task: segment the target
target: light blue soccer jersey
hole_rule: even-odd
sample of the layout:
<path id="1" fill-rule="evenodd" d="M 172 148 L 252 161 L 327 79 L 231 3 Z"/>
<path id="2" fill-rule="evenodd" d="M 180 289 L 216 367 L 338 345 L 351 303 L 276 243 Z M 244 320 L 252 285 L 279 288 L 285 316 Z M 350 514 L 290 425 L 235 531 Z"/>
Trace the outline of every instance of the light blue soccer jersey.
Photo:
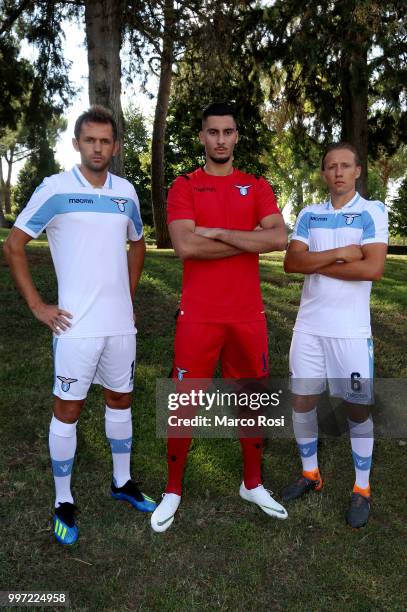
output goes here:
<path id="1" fill-rule="evenodd" d="M 305 276 L 300 306 L 295 325 L 294 330 L 327 337 L 348 338 L 369 338 L 371 334 L 369 303 L 372 281 L 349 281 L 332 278 L 315 273 Z M 310 251 L 318 252 L 354 244 L 388 243 L 388 215 L 385 205 L 378 201 L 367 201 L 357 193 L 353 199 L 341 209 L 334 209 L 330 201 L 305 207 L 298 216 L 291 240 L 299 240 L 308 245 Z"/>
<path id="2" fill-rule="evenodd" d="M 142 237 L 143 231 L 138 199 L 134 188 L 127 180 L 108 173 L 105 185 L 101 188 L 93 188 L 75 165 L 72 170 L 48 177 L 37 189 L 15 222 L 15 226 L 34 238 L 46 230 L 58 282 L 58 306 L 73 315 L 72 327 L 60 336 L 76 338 L 122 335 L 135 333 L 130 292 L 126 246 L 127 240 L 136 241 Z"/>

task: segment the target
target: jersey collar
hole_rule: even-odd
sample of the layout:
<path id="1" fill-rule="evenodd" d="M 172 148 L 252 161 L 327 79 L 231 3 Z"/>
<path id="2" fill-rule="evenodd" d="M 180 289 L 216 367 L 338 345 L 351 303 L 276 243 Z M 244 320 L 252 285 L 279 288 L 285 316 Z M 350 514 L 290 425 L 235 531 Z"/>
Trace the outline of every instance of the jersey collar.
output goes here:
<path id="1" fill-rule="evenodd" d="M 340 209 L 335 209 L 332 204 L 331 200 L 328 200 L 325 205 L 325 209 L 327 210 L 336 211 L 341 210 L 348 209 L 354 206 L 359 200 L 361 196 L 358 192 L 356 192 L 353 198 L 345 205 Z"/>
<path id="2" fill-rule="evenodd" d="M 112 175 L 108 171 L 106 179 L 105 184 L 101 187 L 96 188 L 91 185 L 83 175 L 77 165 L 73 165 L 72 172 L 80 186 L 83 187 L 87 187 L 93 189 L 112 189 Z"/>

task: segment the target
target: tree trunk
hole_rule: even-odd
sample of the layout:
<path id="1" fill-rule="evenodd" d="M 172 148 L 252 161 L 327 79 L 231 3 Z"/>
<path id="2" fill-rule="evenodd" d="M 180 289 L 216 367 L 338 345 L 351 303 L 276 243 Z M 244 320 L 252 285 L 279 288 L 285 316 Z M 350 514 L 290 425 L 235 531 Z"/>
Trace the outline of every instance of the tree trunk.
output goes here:
<path id="1" fill-rule="evenodd" d="M 4 215 L 3 210 L 1 204 L 0 206 L 0 228 L 5 228 L 9 227 L 9 224 Z"/>
<path id="2" fill-rule="evenodd" d="M 342 140 L 349 142 L 356 147 L 360 155 L 362 170 L 361 175 L 356 184 L 357 189 L 363 197 L 367 197 L 368 193 L 367 181 L 368 175 L 368 84 L 369 80 L 367 58 L 367 46 L 364 40 L 356 40 L 345 45 L 342 52 L 342 81 L 341 85 L 342 103 Z"/>
<path id="3" fill-rule="evenodd" d="M 4 215 L 4 209 L 3 211 L 4 206 L 5 194 L 5 185 L 3 171 L 2 159 L 0 156 L 0 228 L 4 228 L 8 227 L 8 223 Z"/>
<path id="4" fill-rule="evenodd" d="M 173 0 L 165 0 L 164 11 L 164 30 L 159 83 L 153 128 L 151 152 L 151 186 L 153 214 L 156 236 L 156 243 L 158 248 L 166 248 L 171 247 L 171 242 L 166 221 L 166 193 L 164 171 L 164 150 L 166 123 L 172 77 L 172 68 L 174 48 L 173 34 L 174 22 L 174 9 Z"/>
<path id="5" fill-rule="evenodd" d="M 3 193 L 4 201 L 4 209 L 6 214 L 11 214 L 11 183 L 12 169 L 14 158 L 14 150 L 15 152 L 14 146 L 10 148 L 10 153 L 9 157 L 5 157 L 7 164 L 7 177 L 4 183 Z"/>
<path id="6" fill-rule="evenodd" d="M 121 104 L 121 66 L 120 53 L 122 41 L 124 2 L 120 0 L 85 0 L 85 18 L 89 73 L 89 98 L 90 104 L 100 104 L 108 108 L 112 111 L 118 126 L 118 136 L 121 146 L 123 141 L 123 118 Z M 123 157 L 121 149 L 112 162 L 111 169 L 115 174 L 123 175 Z"/>
<path id="7" fill-rule="evenodd" d="M 298 181 L 295 187 L 295 198 L 294 211 L 297 216 L 304 206 L 304 193 L 303 188 L 302 179 L 298 179 Z"/>

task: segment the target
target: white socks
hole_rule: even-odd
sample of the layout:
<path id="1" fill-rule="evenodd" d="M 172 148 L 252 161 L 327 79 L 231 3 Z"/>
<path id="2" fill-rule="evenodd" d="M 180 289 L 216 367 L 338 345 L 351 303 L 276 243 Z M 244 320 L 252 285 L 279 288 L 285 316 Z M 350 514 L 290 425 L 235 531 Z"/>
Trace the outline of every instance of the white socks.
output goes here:
<path id="1" fill-rule="evenodd" d="M 130 473 L 130 461 L 132 441 L 132 431 L 131 408 L 123 409 L 112 409 L 106 406 L 105 419 L 105 427 L 106 435 L 110 443 L 113 461 L 113 481 L 116 487 L 122 487 L 131 478 Z"/>
<path id="2" fill-rule="evenodd" d="M 318 467 L 317 453 L 318 435 L 318 429 L 317 410 L 315 408 L 307 412 L 299 412 L 293 411 L 292 416 L 294 432 L 301 457 L 303 472 L 310 472 L 316 470 Z"/>
<path id="3" fill-rule="evenodd" d="M 374 441 L 373 432 L 373 420 L 369 418 L 361 423 L 357 423 L 348 419 L 350 433 L 352 452 L 354 462 L 356 478 L 355 485 L 361 489 L 367 489 L 369 486 L 369 479 L 372 460 L 373 445 Z"/>
<path id="4" fill-rule="evenodd" d="M 77 421 L 71 424 L 60 421 L 53 415 L 50 425 L 49 436 L 49 446 L 56 491 L 55 507 L 58 507 L 60 503 L 66 502 L 73 503 L 73 498 L 71 492 L 71 476 L 77 442 L 76 431 Z"/>

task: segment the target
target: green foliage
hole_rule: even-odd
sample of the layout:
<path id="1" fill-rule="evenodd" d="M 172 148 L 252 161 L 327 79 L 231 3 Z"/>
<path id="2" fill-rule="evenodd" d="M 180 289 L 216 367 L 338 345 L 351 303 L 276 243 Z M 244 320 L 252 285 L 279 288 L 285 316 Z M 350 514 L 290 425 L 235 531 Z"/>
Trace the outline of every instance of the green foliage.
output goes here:
<path id="1" fill-rule="evenodd" d="M 322 4 L 317 0 L 307 2 L 276 0 L 271 6 L 255 9 L 247 30 L 263 33 L 261 43 L 254 51 L 255 58 L 262 66 L 268 81 L 271 112 L 279 117 L 280 127 L 290 130 L 296 137 L 295 145 L 301 166 L 313 167 L 309 163 L 306 147 L 302 152 L 301 147 L 307 140 L 313 140 L 316 146 L 325 146 L 328 142 L 348 139 L 359 147 L 363 162 L 367 163 L 368 153 L 371 160 L 379 160 L 385 156 L 392 157 L 407 139 L 406 132 L 407 113 L 405 104 L 407 63 L 405 27 L 407 5 L 396 0 L 384 3 L 347 0 Z M 369 184 L 370 191 L 380 191 L 377 179 L 373 176 Z M 365 138 L 364 126 L 368 135 L 368 144 Z M 385 175 L 382 182 L 387 186 Z"/>
<path id="2" fill-rule="evenodd" d="M 383 202 L 386 200 L 387 192 L 387 186 L 384 182 L 380 172 L 380 167 L 374 163 L 369 164 L 368 183 L 368 195 L 369 199 L 375 200 L 379 200 Z"/>
<path id="3" fill-rule="evenodd" d="M 294 130 L 286 129 L 273 133 L 272 146 L 264 159 L 269 169 L 267 173 L 278 197 L 279 206 L 283 209 L 286 204 L 290 204 L 295 217 L 305 205 L 320 201 L 326 198 L 326 188 L 320 176 L 320 148 L 308 138 L 305 133 L 304 138 L 299 138 Z"/>
<path id="4" fill-rule="evenodd" d="M 407 237 L 407 177 L 405 177 L 398 192 L 398 196 L 391 203 L 389 215 L 389 225 L 390 233 L 395 236 Z"/>
<path id="5" fill-rule="evenodd" d="M 48 143 L 45 140 L 38 149 L 28 158 L 18 175 L 17 183 L 14 189 L 14 207 L 13 212 L 16 216 L 24 208 L 34 191 L 41 183 L 45 177 L 58 173 L 61 169 L 58 163 L 55 159 L 54 154 Z"/>
<path id="6" fill-rule="evenodd" d="M 10 0 L 0 0 L 0 79 L 2 94 L 0 105 L 0 127 L 9 126 L 15 129 L 18 121 L 24 112 L 28 142 L 31 149 L 37 145 L 38 126 L 46 123 L 51 115 L 60 116 L 74 94 L 67 76 L 69 62 L 63 58 L 63 38 L 62 25 L 64 17 L 69 13 L 70 7 L 64 3 L 29 0 L 23 1 L 17 4 Z M 19 48 L 17 40 L 25 40 L 36 47 L 36 58 L 32 65 L 26 60 L 16 58 Z M 24 105 L 20 110 L 20 103 L 24 98 Z M 13 92 L 11 100 L 9 92 Z"/>
<path id="7" fill-rule="evenodd" d="M 150 144 L 148 132 L 145 124 L 145 120 L 141 112 L 137 107 L 130 105 L 124 112 L 124 175 L 134 186 L 137 192 L 139 199 L 142 219 L 144 224 L 153 225 L 151 202 L 150 173 Z"/>
<path id="8" fill-rule="evenodd" d="M 241 2 L 222 3 L 209 7 L 214 12 L 208 14 L 194 33 L 186 49 L 182 60 L 178 65 L 174 79 L 166 133 L 166 177 L 168 185 L 178 175 L 192 170 L 202 164 L 204 157 L 203 150 L 198 140 L 198 133 L 201 128 L 201 113 L 203 108 L 211 102 L 228 100 L 235 103 L 240 139 L 235 151 L 234 165 L 245 171 L 256 174 L 264 174 L 267 169 L 260 156 L 269 148 L 271 135 L 263 119 L 262 112 L 264 98 L 260 82 L 260 74 L 254 61 L 249 43 L 244 43 L 244 32 L 241 14 Z"/>
<path id="9" fill-rule="evenodd" d="M 18 59 L 19 47 L 14 37 L 10 35 L 9 37 L 0 37 L 0 87 L 1 91 L 0 110 L 0 137 L 4 136 L 6 128 L 14 130 L 23 112 L 23 108 L 20 101 L 26 97 L 28 84 L 32 82 L 33 76 L 33 68 L 27 60 L 22 59 Z"/>

